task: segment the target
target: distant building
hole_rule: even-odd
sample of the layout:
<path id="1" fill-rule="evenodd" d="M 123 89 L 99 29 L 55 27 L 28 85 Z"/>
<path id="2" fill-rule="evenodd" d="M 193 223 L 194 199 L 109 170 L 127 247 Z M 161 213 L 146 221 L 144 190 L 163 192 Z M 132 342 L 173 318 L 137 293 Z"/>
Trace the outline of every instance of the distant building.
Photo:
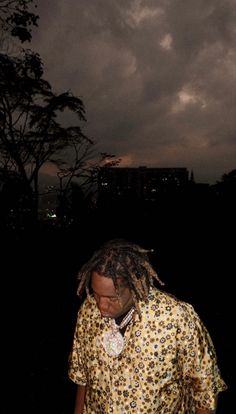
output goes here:
<path id="1" fill-rule="evenodd" d="M 140 166 L 141 167 L 105 167 L 101 169 L 98 179 L 98 200 L 103 200 L 101 199 L 114 196 L 117 197 L 125 197 L 129 195 L 133 195 L 143 200 L 155 200 L 158 196 L 160 194 L 169 190 L 173 191 L 185 187 L 189 182 L 189 173 L 187 168 L 152 168 Z"/>

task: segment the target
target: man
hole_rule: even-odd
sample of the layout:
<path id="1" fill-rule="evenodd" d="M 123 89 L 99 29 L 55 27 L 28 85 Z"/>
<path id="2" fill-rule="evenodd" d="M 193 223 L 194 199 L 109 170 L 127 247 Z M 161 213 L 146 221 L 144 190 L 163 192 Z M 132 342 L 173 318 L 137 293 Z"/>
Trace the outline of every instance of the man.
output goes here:
<path id="1" fill-rule="evenodd" d="M 79 296 L 85 289 L 87 296 L 79 311 L 69 363 L 69 377 L 78 385 L 74 414 L 103 414 L 107 413 L 122 414 L 156 413 L 163 414 L 206 414 L 215 413 L 217 394 L 227 388 L 220 375 L 213 345 L 208 332 L 191 305 L 181 301 L 154 286 L 154 278 L 163 285 L 148 259 L 148 251 L 135 244 L 120 239 L 106 242 L 82 268 L 79 274 Z"/>

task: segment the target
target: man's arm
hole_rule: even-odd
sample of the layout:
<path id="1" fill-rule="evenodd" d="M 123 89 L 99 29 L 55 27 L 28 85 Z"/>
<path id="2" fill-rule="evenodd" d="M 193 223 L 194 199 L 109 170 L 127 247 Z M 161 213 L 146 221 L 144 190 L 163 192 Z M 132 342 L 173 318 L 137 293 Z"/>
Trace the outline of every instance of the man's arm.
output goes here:
<path id="1" fill-rule="evenodd" d="M 77 388 L 75 403 L 75 405 L 74 414 L 82 414 L 83 412 L 85 398 L 86 392 L 86 386 L 84 386 L 78 385 Z"/>

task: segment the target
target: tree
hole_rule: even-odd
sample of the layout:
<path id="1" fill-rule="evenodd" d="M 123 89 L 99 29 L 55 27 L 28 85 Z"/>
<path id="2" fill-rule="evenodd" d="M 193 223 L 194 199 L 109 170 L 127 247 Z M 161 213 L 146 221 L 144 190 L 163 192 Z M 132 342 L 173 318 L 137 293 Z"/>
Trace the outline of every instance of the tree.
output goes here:
<path id="1" fill-rule="evenodd" d="M 37 21 L 39 17 L 34 13 L 29 10 L 34 5 L 35 1 L 33 0 L 0 0 L 0 25 L 1 37 L 3 38 L 5 34 L 13 36 L 18 38 L 21 42 L 30 41 L 32 36 L 32 26 L 37 26 Z"/>
<path id="2" fill-rule="evenodd" d="M 223 182 L 226 183 L 232 183 L 234 186 L 236 183 L 236 169 L 233 170 L 228 173 L 223 174 L 222 179 Z"/>
<path id="3" fill-rule="evenodd" d="M 69 91 L 58 94 L 53 92 L 51 86 L 43 77 L 43 66 L 39 55 L 29 50 L 25 50 L 19 57 L 10 57 L 4 54 L 0 54 L 0 166 L 2 173 L 15 172 L 19 177 L 27 190 L 27 197 L 32 203 L 31 208 L 37 216 L 38 204 L 38 196 L 39 172 L 44 164 L 52 162 L 59 167 L 62 162 L 63 158 L 70 148 L 77 148 L 79 160 L 81 164 L 94 143 L 82 131 L 82 124 L 86 121 L 84 105 L 81 99 L 75 96 Z M 72 112 L 77 120 L 74 126 L 64 126 L 61 117 L 62 112 Z"/>
<path id="4" fill-rule="evenodd" d="M 80 209 L 75 208 L 73 200 L 74 200 L 73 194 L 80 194 L 80 201 L 83 200 L 82 203 L 88 207 L 92 208 L 96 203 L 96 198 L 98 187 L 98 178 L 101 168 L 111 167 L 116 166 L 120 163 L 120 159 L 113 154 L 103 152 L 99 154 L 95 154 L 94 147 L 95 142 L 91 141 L 82 147 L 75 142 L 73 146 L 73 152 L 71 147 L 70 152 L 63 160 L 54 160 L 58 168 L 58 176 L 60 181 L 58 197 L 58 215 L 61 222 L 69 220 L 69 216 L 68 212 L 77 211 L 77 215 Z M 78 219 L 74 213 L 73 215 L 73 219 Z"/>
<path id="5" fill-rule="evenodd" d="M 228 202 L 235 208 L 236 192 L 236 169 L 234 169 L 229 172 L 222 175 L 222 180 L 219 184 L 220 191 L 221 193 Z"/>

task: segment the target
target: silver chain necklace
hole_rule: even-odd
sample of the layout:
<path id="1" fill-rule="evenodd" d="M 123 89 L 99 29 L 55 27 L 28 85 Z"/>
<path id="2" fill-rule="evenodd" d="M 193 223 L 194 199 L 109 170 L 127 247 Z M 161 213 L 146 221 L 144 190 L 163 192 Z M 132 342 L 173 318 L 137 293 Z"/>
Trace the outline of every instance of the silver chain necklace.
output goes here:
<path id="1" fill-rule="evenodd" d="M 105 333 L 104 334 L 102 338 L 102 343 L 105 350 L 108 355 L 112 357 L 118 357 L 124 348 L 125 344 L 125 340 L 123 336 L 120 332 L 120 330 L 126 326 L 131 320 L 134 312 L 134 308 L 131 308 L 130 310 L 118 326 L 113 318 L 112 323 L 111 330 Z"/>

